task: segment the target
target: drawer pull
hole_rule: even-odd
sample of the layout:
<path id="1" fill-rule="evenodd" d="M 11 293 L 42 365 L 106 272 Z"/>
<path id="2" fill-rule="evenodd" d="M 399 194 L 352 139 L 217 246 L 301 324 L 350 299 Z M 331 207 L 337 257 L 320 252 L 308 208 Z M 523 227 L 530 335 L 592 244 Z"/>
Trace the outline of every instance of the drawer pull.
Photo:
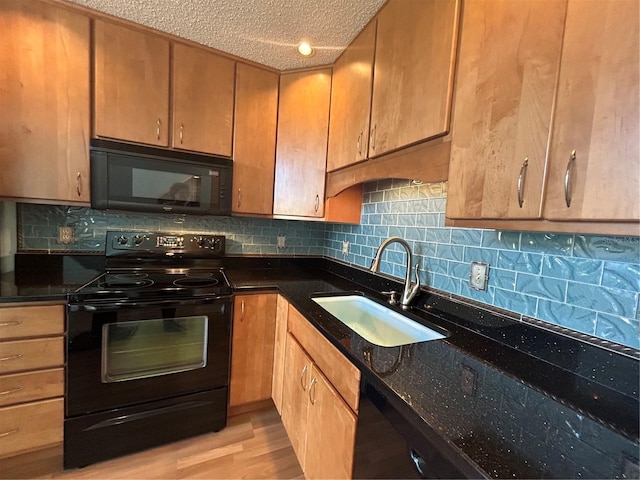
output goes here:
<path id="1" fill-rule="evenodd" d="M 15 360 L 20 358 L 24 356 L 21 354 L 16 354 L 18 355 L 13 355 L 6 357 L 0 358 L 0 361 L 6 361 Z"/>
<path id="2" fill-rule="evenodd" d="M 0 391 L 0 396 L 4 395 L 8 395 L 22 390 L 24 388 L 22 387 L 16 387 L 18 388 L 9 389 L 11 390 Z"/>
<path id="3" fill-rule="evenodd" d="M 22 324 L 22 321 L 8 321 L 10 322 L 6 322 L 0 323 L 0 327 L 14 326 Z"/>
<path id="4" fill-rule="evenodd" d="M 8 436 L 12 434 L 18 433 L 21 429 L 22 428 L 18 428 L 6 432 L 0 433 L 0 438 Z"/>

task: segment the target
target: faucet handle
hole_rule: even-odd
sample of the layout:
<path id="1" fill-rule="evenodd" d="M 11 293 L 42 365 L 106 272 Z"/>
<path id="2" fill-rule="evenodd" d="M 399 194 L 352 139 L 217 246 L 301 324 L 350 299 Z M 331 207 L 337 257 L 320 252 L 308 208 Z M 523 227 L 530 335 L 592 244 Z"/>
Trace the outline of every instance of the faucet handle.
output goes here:
<path id="1" fill-rule="evenodd" d="M 381 293 L 385 295 L 389 296 L 389 298 L 388 302 L 392 305 L 396 305 L 400 302 L 398 297 L 401 293 L 397 291 L 382 291 Z"/>

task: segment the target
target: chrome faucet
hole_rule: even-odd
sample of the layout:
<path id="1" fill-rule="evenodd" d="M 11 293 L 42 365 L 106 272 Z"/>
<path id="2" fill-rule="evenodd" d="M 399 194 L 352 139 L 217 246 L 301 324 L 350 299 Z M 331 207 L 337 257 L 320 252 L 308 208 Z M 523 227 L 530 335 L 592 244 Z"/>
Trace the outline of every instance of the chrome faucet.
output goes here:
<path id="1" fill-rule="evenodd" d="M 407 310 L 409 307 L 410 303 L 420 290 L 419 264 L 415 264 L 415 274 L 416 280 L 414 284 L 411 280 L 411 277 L 413 260 L 413 256 L 409 244 L 403 239 L 399 237 L 390 237 L 382 242 L 377 251 L 369 269 L 374 272 L 378 272 L 383 251 L 392 243 L 398 243 L 403 246 L 406 251 L 407 258 L 405 284 L 401 302 L 402 309 Z M 391 301 L 393 304 L 393 293 Z"/>

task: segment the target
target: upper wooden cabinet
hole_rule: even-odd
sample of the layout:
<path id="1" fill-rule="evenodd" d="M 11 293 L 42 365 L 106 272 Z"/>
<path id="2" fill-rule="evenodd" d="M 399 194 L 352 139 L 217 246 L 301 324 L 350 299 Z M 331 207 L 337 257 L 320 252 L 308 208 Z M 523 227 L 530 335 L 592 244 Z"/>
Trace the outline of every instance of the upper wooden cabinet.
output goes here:
<path id="1" fill-rule="evenodd" d="M 323 217 L 324 209 L 324 193 L 331 84 L 331 68 L 312 71 L 282 74 L 280 80 L 280 95 L 278 117 L 273 214 L 280 215 L 314 217 Z"/>
<path id="2" fill-rule="evenodd" d="M 376 20 L 369 24 L 347 48 L 333 66 L 333 70 L 327 162 L 327 171 L 332 171 L 366 159 L 368 154 L 369 127 L 373 72 L 373 65 L 376 31 Z"/>
<path id="3" fill-rule="evenodd" d="M 64 8 L 31 0 L 3 0 L 0 4 L 0 141 L 0 197 L 54 201 L 65 203 L 88 202 L 90 198 L 88 144 L 90 136 L 90 25 L 89 18 Z"/>
<path id="4" fill-rule="evenodd" d="M 232 209 L 234 213 L 270 215 L 273 209 L 273 189 L 274 183 L 276 134 L 278 107 L 278 90 L 279 74 L 244 64 L 238 64 L 236 75 L 236 93 L 234 137 L 234 149 L 233 200 Z"/>
<path id="5" fill-rule="evenodd" d="M 173 47 L 173 91 L 172 144 L 174 148 L 217 154 L 229 157 L 232 155 L 232 138 L 235 80 L 235 61 L 209 52 L 205 50 L 177 43 Z"/>
<path id="6" fill-rule="evenodd" d="M 492 0 L 470 0 L 465 3 L 460 44 L 449 178 L 449 194 L 447 200 L 447 217 L 455 218 L 540 218 L 546 153 L 557 73 L 561 50 L 566 0 L 539 1 L 533 0 L 496 1 Z"/>
<path id="7" fill-rule="evenodd" d="M 94 32 L 94 132 L 96 136 L 112 138 L 166 147 L 169 146 L 169 86 L 170 64 L 170 42 L 165 38 L 98 19 L 95 23 Z"/>
<path id="8" fill-rule="evenodd" d="M 570 0 L 568 4 L 555 114 L 549 154 L 548 177 L 543 217 L 552 220 L 610 221 L 638 221 L 640 217 L 640 41 L 639 33 L 640 3 L 636 0 L 600 0 L 594 1 Z"/>
<path id="9" fill-rule="evenodd" d="M 94 98 L 94 132 L 96 136 L 226 156 L 231 157 L 235 82 L 235 61 L 208 51 L 178 43 L 172 44 L 167 38 L 97 19 L 95 23 L 94 56 L 95 93 Z"/>
<path id="10" fill-rule="evenodd" d="M 371 127 L 368 156 L 373 157 L 428 139 L 447 134 L 449 127 L 459 11 L 459 0 L 426 1 L 422 0 L 390 0 L 378 14 L 375 54 L 373 93 L 371 111 Z"/>
<path id="11" fill-rule="evenodd" d="M 577 0 L 495 2 L 479 0 L 465 2 L 461 41 L 447 206 L 448 224 L 455 226 L 613 234 L 638 234 L 640 182 L 639 125 L 639 3 L 633 0 L 601 0 L 588 2 Z"/>

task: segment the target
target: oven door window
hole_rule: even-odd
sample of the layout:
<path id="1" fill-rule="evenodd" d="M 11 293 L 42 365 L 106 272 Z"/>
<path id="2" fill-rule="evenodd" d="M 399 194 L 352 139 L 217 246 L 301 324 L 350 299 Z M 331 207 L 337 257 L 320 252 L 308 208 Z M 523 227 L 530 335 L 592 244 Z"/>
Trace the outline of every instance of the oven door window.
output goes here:
<path id="1" fill-rule="evenodd" d="M 189 317 L 108 323 L 102 326 L 102 366 L 101 379 L 103 383 L 112 383 L 164 375 L 198 369 L 206 367 L 207 357 L 208 316 L 193 316 Z"/>

